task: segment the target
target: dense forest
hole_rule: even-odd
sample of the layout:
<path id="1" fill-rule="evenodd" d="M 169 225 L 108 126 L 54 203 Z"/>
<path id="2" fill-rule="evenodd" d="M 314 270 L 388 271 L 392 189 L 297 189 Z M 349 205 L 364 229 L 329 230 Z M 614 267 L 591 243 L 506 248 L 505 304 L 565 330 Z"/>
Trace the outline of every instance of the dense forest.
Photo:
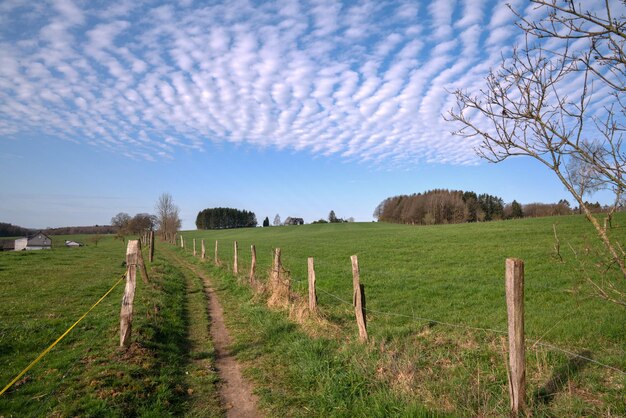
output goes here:
<path id="1" fill-rule="evenodd" d="M 219 207 L 217 208 L 208 208 L 201 211 L 197 214 L 196 225 L 197 229 L 223 229 L 249 227 L 257 227 L 257 222 L 256 215 L 250 211 Z"/>
<path id="2" fill-rule="evenodd" d="M 557 203 L 534 203 L 523 205 L 514 200 L 511 204 L 504 204 L 503 199 L 493 195 L 453 190 L 438 189 L 420 193 L 390 197 L 381 202 L 375 210 L 374 215 L 379 221 L 396 223 L 413 224 L 442 224 L 472 222 L 529 217 L 564 215 L 578 212 L 576 208 L 571 209 L 568 200 L 561 200 Z M 590 206 L 601 211 L 601 206 L 597 203 Z"/>
<path id="3" fill-rule="evenodd" d="M 502 218 L 504 213 L 504 204 L 501 198 L 487 194 L 478 195 L 473 192 L 437 189 L 423 193 L 419 193 L 411 195 L 404 195 L 388 198 L 379 204 L 373 215 L 380 221 L 410 224 L 441 224 L 486 221 Z"/>

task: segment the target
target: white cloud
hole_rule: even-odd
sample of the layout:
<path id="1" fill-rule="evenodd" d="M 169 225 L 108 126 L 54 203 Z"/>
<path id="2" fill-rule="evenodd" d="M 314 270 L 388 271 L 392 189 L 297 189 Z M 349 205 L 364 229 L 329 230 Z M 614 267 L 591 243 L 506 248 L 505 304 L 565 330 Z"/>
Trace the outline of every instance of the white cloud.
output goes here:
<path id="1" fill-rule="evenodd" d="M 256 3 L 245 1 L 215 3 L 201 7 L 123 1 L 100 9 L 90 2 L 59 0 L 26 8 L 2 2 L 0 9 L 12 18 L 0 18 L 0 140 L 39 131 L 125 154 L 133 158 L 154 159 L 172 158 L 177 149 L 201 150 L 208 141 L 244 142 L 253 146 L 289 148 L 317 155 L 341 155 L 347 159 L 391 166 L 436 161 L 451 164 L 474 163 L 473 143 L 449 135 L 452 127 L 440 117 L 450 108 L 453 100 L 446 90 L 460 87 L 475 91 L 482 86 L 489 67 L 496 64 L 502 52 L 510 51 L 515 32 L 512 15 L 504 3 L 493 0 L 440 0 L 421 8 L 415 1 L 362 1 L 357 3 L 320 0 L 299 2 L 294 0 Z"/>
<path id="2" fill-rule="evenodd" d="M 83 24 L 85 19 L 82 10 L 77 7 L 71 0 L 54 0 L 53 4 L 58 11 L 61 15 L 64 21 L 70 24 L 74 25 L 78 25 Z"/>

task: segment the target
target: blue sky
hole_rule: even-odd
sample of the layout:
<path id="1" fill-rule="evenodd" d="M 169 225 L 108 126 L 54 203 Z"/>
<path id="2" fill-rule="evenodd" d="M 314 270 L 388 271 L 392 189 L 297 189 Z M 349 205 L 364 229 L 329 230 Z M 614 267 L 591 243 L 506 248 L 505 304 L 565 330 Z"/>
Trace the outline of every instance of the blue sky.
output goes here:
<path id="1" fill-rule="evenodd" d="M 506 201 L 554 202 L 568 195 L 547 169 L 529 159 L 519 158 L 493 165 L 479 159 L 474 152 L 477 142 L 450 135 L 454 127 L 441 117 L 455 104 L 449 91 L 459 88 L 476 91 L 483 86 L 486 73 L 520 40 L 513 15 L 501 1 L 473 0 L 336 2 L 332 1 L 219 2 L 97 1 L 60 0 L 36 2 L 5 0 L 0 5 L 0 221 L 31 227 L 107 224 L 117 212 L 152 212 L 159 194 L 169 192 L 181 210 L 184 230 L 194 228 L 197 212 L 207 207 L 226 206 L 255 211 L 257 218 L 297 216 L 308 222 L 327 216 L 331 208 L 341 217 L 370 222 L 375 206 L 386 197 L 438 188 L 462 189 L 499 195 Z M 539 13 L 519 0 L 509 3 L 526 15 Z"/>

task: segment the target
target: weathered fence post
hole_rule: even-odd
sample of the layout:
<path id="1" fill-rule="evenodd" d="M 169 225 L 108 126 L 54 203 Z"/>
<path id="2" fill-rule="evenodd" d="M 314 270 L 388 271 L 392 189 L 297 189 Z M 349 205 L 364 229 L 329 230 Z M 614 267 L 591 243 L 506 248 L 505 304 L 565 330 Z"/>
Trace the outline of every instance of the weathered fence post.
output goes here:
<path id="1" fill-rule="evenodd" d="M 274 258 L 272 266 L 272 273 L 270 279 L 271 282 L 279 283 L 278 282 L 280 278 L 280 271 L 282 267 L 281 260 L 281 249 L 277 247 L 274 251 Z"/>
<path id="2" fill-rule="evenodd" d="M 138 245 L 138 265 L 140 266 L 141 270 L 142 279 L 144 283 L 148 283 L 149 279 L 146 267 L 143 256 L 141 243 L 139 240 Z"/>
<path id="3" fill-rule="evenodd" d="M 195 257 L 197 253 L 196 252 L 196 240 L 194 237 L 193 242 L 193 256 Z"/>
<path id="4" fill-rule="evenodd" d="M 201 259 L 204 260 L 206 255 L 206 252 L 204 239 L 202 239 L 201 244 Z"/>
<path id="5" fill-rule="evenodd" d="M 237 241 L 234 241 L 234 247 L 233 266 L 233 274 L 237 275 L 238 273 L 238 245 Z"/>
<path id="6" fill-rule="evenodd" d="M 309 256 L 308 261 L 308 284 L 309 306 L 309 310 L 311 313 L 315 313 L 317 309 L 317 299 L 315 285 L 316 280 L 314 266 L 314 258 Z"/>
<path id="7" fill-rule="evenodd" d="M 180 244 L 181 248 L 184 248 L 184 240 L 182 234 L 180 237 Z"/>
<path id="8" fill-rule="evenodd" d="M 255 281 L 255 276 L 257 260 L 256 257 L 256 250 L 255 245 L 251 245 L 251 264 L 249 278 L 249 282 L 252 286 L 253 285 Z"/>
<path id="9" fill-rule="evenodd" d="M 274 254 L 274 259 L 271 274 L 269 281 L 270 296 L 268 300 L 268 306 L 287 306 L 290 301 L 291 284 L 289 276 L 283 269 L 281 259 L 281 249 L 276 247 Z"/>
<path id="10" fill-rule="evenodd" d="M 132 327 L 132 321 L 133 305 L 136 283 L 136 272 L 139 254 L 139 241 L 135 240 L 129 240 L 127 245 L 126 262 L 127 267 L 125 291 L 122 300 L 120 316 L 120 347 L 127 347 L 130 343 Z"/>
<path id="11" fill-rule="evenodd" d="M 155 242 L 154 234 L 154 230 L 151 230 L 150 232 L 149 245 L 149 261 L 152 263 L 154 259 L 154 240 Z"/>
<path id="12" fill-rule="evenodd" d="M 218 250 L 218 240 L 215 241 L 214 259 L 216 265 L 219 265 Z"/>
<path id="13" fill-rule="evenodd" d="M 511 404 L 511 413 L 517 416 L 525 410 L 525 372 L 524 319 L 524 264 L 522 260 L 510 258 L 506 260 L 506 276 L 505 281 L 508 324 L 509 356 L 508 374 L 509 380 L 509 392 Z"/>
<path id="14" fill-rule="evenodd" d="M 364 286 L 360 282 L 360 275 L 357 255 L 351 256 L 353 279 L 353 300 L 358 328 L 359 328 L 359 337 L 360 341 L 366 341 L 368 337 L 366 326 L 365 305 L 365 301 Z"/>

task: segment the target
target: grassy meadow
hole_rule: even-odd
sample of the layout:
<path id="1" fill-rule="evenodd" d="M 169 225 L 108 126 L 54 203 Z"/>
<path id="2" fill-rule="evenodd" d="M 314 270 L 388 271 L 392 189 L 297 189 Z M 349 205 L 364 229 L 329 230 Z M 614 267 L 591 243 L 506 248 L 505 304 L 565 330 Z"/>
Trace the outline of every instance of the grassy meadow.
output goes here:
<path id="1" fill-rule="evenodd" d="M 202 381 L 205 398 L 200 410 L 213 411 L 208 415 L 219 415 L 220 410 L 216 395 L 214 373 L 200 375 L 197 362 L 189 356 L 200 351 L 193 347 L 194 335 L 203 332 L 190 326 L 189 308 L 198 309 L 198 300 L 186 297 L 186 290 L 200 284 L 188 280 L 181 270 L 163 261 L 158 261 L 148 266 L 151 282 L 147 285 L 138 280 L 135 300 L 132 344 L 127 352 L 119 349 L 119 314 L 124 282 L 120 283 L 89 315 L 18 382 L 0 397 L 0 416 L 152 416 L 183 415 L 199 406 L 188 389 Z M 2 388 L 53 342 L 103 295 L 124 274 L 126 245 L 110 236 L 102 237 L 96 244 L 91 236 L 73 236 L 69 238 L 88 244 L 79 248 L 64 248 L 65 236 L 54 236 L 51 250 L 0 253 L 0 384 Z M 208 328 L 208 321 L 200 318 L 193 323 Z M 207 346 L 203 350 L 210 352 L 213 347 Z"/>
<path id="2" fill-rule="evenodd" d="M 213 367 L 214 352 L 208 336 L 209 325 L 202 285 L 195 274 L 177 262 L 181 257 L 211 277 L 233 337 L 233 351 L 254 384 L 266 416 L 507 416 L 509 406 L 505 363 L 506 309 L 504 298 L 504 260 L 510 256 L 525 260 L 525 284 L 528 403 L 533 416 L 626 416 L 626 310 L 596 296 L 586 277 L 602 281 L 597 243 L 591 226 L 580 215 L 474 224 L 431 226 L 411 226 L 375 223 L 329 224 L 214 231 L 183 231 L 186 248 L 157 242 L 155 262 L 148 266 L 151 282 L 146 286 L 138 278 L 131 349 L 119 351 L 119 309 L 123 286 L 119 286 L 34 368 L 0 399 L 0 416 L 222 416 L 217 395 L 218 378 Z M 125 244 L 106 236 L 95 245 L 91 236 L 72 237 L 89 245 L 72 249 L 63 247 L 64 237 L 55 237 L 51 251 L 0 253 L 0 383 L 3 387 L 103 295 L 124 272 Z M 257 246 L 258 280 L 265 281 L 271 265 L 273 248 L 281 247 L 284 267 L 291 273 L 293 291 L 306 295 L 307 257 L 315 258 L 320 319 L 308 318 L 299 312 L 266 307 L 267 295 L 253 291 L 246 283 L 252 243 Z M 350 255 L 357 254 L 367 300 L 368 343 L 360 344 L 353 311 Z M 624 245 L 626 218 L 622 213 L 614 220 L 614 231 Z M 233 241 L 239 243 L 239 278 L 232 276 Z M 215 240 L 219 243 L 220 268 L 213 264 Z M 201 239 L 205 240 L 208 260 L 199 260 Z M 560 257 L 555 250 L 554 224 L 560 243 Z M 191 255 L 192 239 L 196 239 L 198 256 Z"/>
<path id="3" fill-rule="evenodd" d="M 283 264 L 292 276 L 294 290 L 306 295 L 307 257 L 315 257 L 319 306 L 325 319 L 324 324 L 300 326 L 320 345 L 341 343 L 338 352 L 359 352 L 363 357 L 361 374 L 402 399 L 399 405 L 421 404 L 434 413 L 473 415 L 507 415 L 508 401 L 503 345 L 506 334 L 506 306 L 504 300 L 504 260 L 510 256 L 525 260 L 525 291 L 528 397 L 534 415 L 624 415 L 626 375 L 609 367 L 626 370 L 626 311 L 622 307 L 598 298 L 585 277 L 601 280 L 598 267 L 601 261 L 593 230 L 582 216 L 570 216 L 470 224 L 420 227 L 377 223 L 333 224 L 213 231 L 191 231 L 182 233 L 186 240 L 185 254 L 190 256 L 192 238 L 196 239 L 198 253 L 204 238 L 209 266 L 217 239 L 223 269 L 232 269 L 233 241 L 239 242 L 239 268 L 242 276 L 247 275 L 251 243 L 257 247 L 258 275 L 266 277 L 271 265 L 273 247 L 281 247 Z M 244 292 L 231 301 L 231 326 L 239 330 L 242 359 L 247 359 L 269 404 L 285 398 L 295 381 L 277 383 L 272 375 L 280 358 L 286 359 L 294 350 L 297 365 L 298 349 L 288 346 L 262 360 L 253 338 L 262 326 L 257 322 L 263 299 L 234 288 L 232 276 L 213 272 L 225 289 L 224 296 Z M 367 303 L 369 341 L 365 354 L 356 342 L 357 330 L 353 317 L 350 255 L 358 254 Z M 249 326 L 243 326 L 243 310 L 250 299 L 254 304 Z M 614 222 L 614 233 L 623 235 L 626 219 L 622 214 Z M 555 249 L 554 224 L 560 244 L 560 258 Z M 348 416 L 356 411 L 348 407 L 337 414 Z M 380 394 L 379 390 L 369 390 L 367 396 Z"/>

